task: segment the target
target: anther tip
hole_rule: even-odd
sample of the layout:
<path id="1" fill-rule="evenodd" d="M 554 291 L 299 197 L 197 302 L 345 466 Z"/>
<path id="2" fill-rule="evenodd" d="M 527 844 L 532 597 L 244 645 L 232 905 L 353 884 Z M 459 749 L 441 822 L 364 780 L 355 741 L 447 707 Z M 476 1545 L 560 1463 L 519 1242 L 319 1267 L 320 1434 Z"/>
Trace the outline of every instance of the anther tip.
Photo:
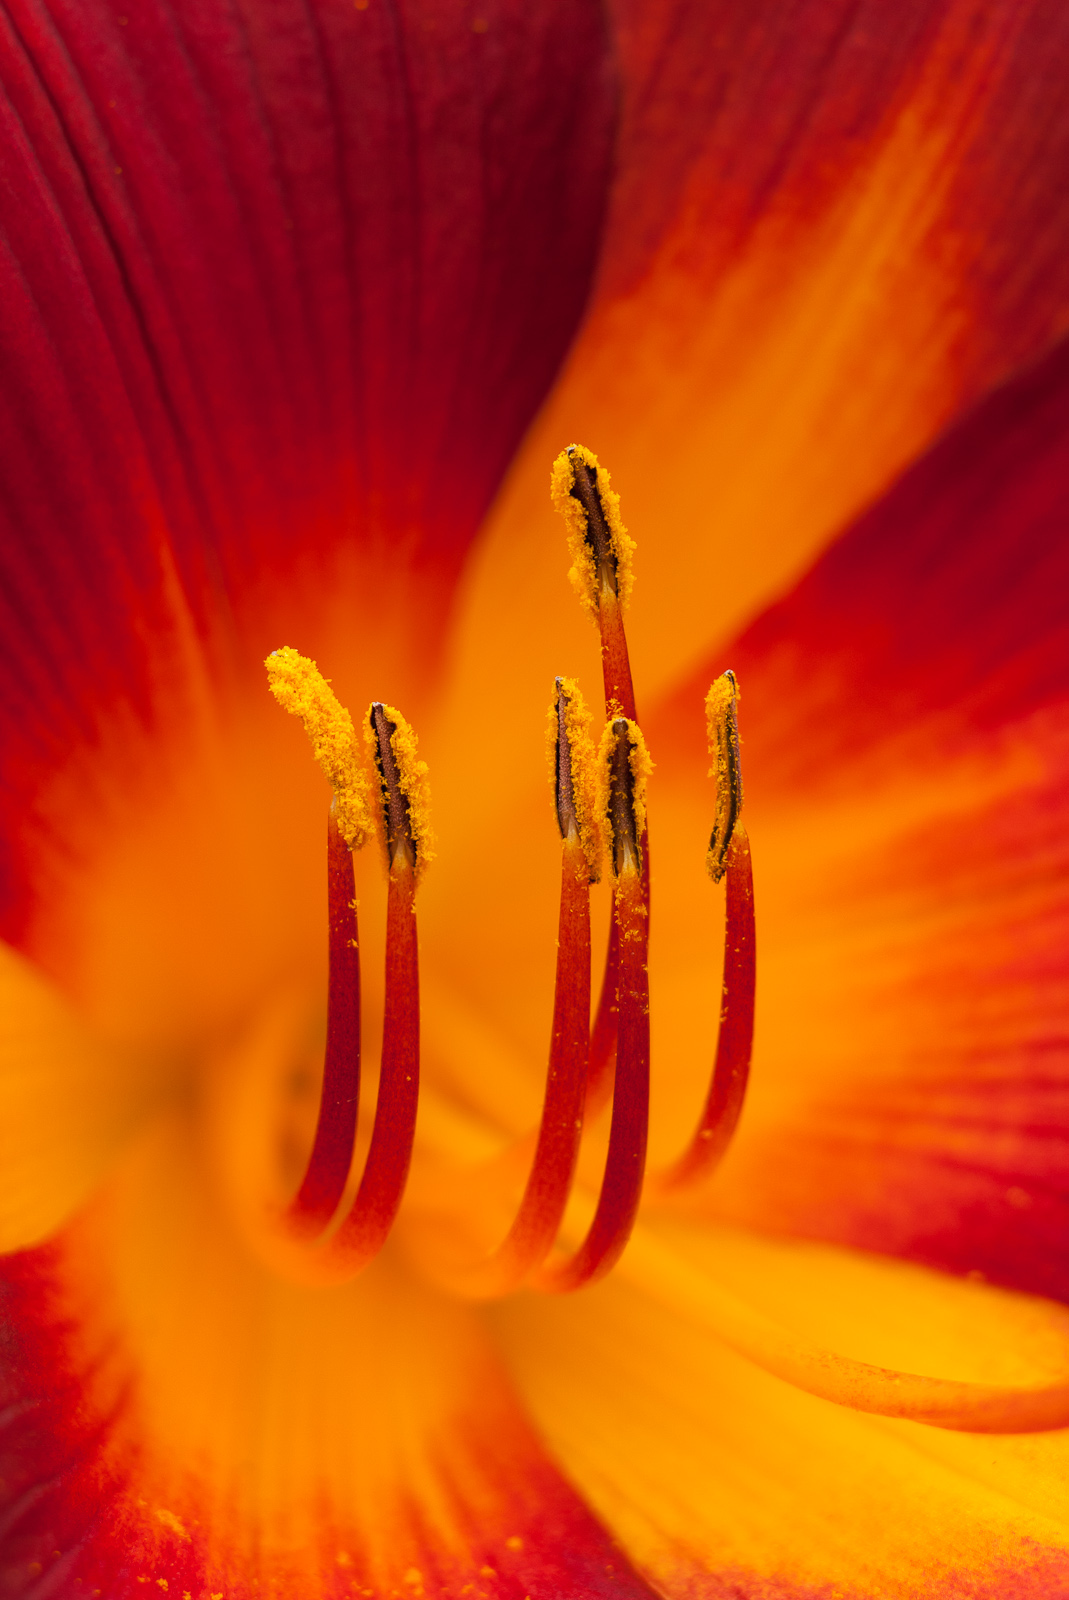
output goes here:
<path id="1" fill-rule="evenodd" d="M 400 713 L 386 702 L 374 701 L 369 706 L 366 727 L 366 737 L 379 778 L 382 826 L 388 864 L 391 868 L 399 859 L 406 859 L 419 877 L 434 853 L 429 821 L 429 798 L 426 785 L 427 765 L 418 759 L 416 735 Z"/>
<path id="2" fill-rule="evenodd" d="M 720 883 L 726 870 L 728 852 L 743 803 L 743 796 L 737 714 L 739 692 L 736 674 L 729 668 L 711 684 L 706 699 L 707 726 L 710 753 L 714 761 L 709 773 L 716 779 L 716 801 L 715 818 L 707 854 L 707 866 L 714 883 Z"/>

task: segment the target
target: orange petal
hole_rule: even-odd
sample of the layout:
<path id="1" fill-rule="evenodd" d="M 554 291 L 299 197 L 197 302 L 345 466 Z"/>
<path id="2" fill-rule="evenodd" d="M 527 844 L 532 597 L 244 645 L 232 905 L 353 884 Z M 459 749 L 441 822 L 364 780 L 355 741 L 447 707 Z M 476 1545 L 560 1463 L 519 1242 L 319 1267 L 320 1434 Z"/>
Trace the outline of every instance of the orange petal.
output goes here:
<path id="1" fill-rule="evenodd" d="M 295 1288 L 260 1270 L 230 1231 L 186 1112 L 148 1129 L 100 1200 L 52 1249 L 7 1261 L 9 1349 L 1 1393 L 7 1506 L 4 1551 L 7 1581 L 116 1596 L 211 1594 L 242 1600 L 279 1590 L 300 1600 L 390 1594 L 420 1597 L 576 1593 L 648 1600 L 649 1592 L 545 1456 L 528 1427 L 475 1317 L 410 1280 L 397 1263 L 383 1260 L 356 1284 L 320 1291 Z"/>
<path id="2" fill-rule="evenodd" d="M 1065 623 L 1069 348 L 1063 346 L 1042 365 L 993 396 L 895 487 L 825 558 L 801 585 L 739 640 L 729 656 L 742 682 L 748 810 L 755 850 L 761 954 L 753 1090 L 737 1148 L 706 1201 L 765 1225 L 849 1240 L 1064 1298 L 1069 1292 L 1062 1241 L 1066 1230 L 1065 939 L 1069 919 L 1067 814 L 1069 730 L 1069 632 Z M 700 677 L 651 730 L 668 775 L 666 835 L 700 839 L 701 809 L 679 779 L 701 759 Z M 684 900 L 665 910 L 667 960 L 688 942 Z M 679 1016 L 668 1067 L 695 1049 Z"/>
<path id="3" fill-rule="evenodd" d="M 34 1244 L 50 1235 L 95 1189 L 146 1102 L 160 1091 L 165 1074 L 124 1051 L 104 1045 L 80 1022 L 63 997 L 31 965 L 6 946 L 0 945 L 0 1251 L 6 1252 Z"/>
<path id="4" fill-rule="evenodd" d="M 701 1288 L 740 1295 L 788 1328 L 862 1358 L 950 1377 L 1005 1380 L 1039 1372 L 1065 1355 L 1064 1325 L 1056 1336 L 1042 1305 L 909 1267 L 819 1246 L 783 1244 L 731 1233 L 660 1233 L 658 1246 L 687 1268 L 699 1291 L 666 1301 L 663 1280 L 656 1298 L 625 1281 L 642 1275 L 625 1255 L 618 1278 L 572 1302 L 516 1302 L 497 1308 L 492 1318 L 511 1371 L 550 1444 L 597 1511 L 611 1523 L 633 1560 L 669 1596 L 709 1593 L 792 1600 L 828 1593 L 1052 1598 L 1069 1579 L 1069 1527 L 1062 1488 L 1069 1460 L 1069 1430 L 1038 1436 L 999 1438 L 949 1434 L 913 1423 L 862 1416 L 790 1387 L 724 1347 L 711 1331 Z"/>

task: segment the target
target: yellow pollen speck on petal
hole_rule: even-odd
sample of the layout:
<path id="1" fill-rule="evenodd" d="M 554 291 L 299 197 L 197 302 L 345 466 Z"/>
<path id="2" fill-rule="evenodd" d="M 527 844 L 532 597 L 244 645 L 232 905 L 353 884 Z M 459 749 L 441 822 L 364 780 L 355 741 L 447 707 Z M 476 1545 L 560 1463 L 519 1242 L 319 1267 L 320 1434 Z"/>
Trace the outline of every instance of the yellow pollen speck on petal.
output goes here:
<path id="1" fill-rule="evenodd" d="M 154 1513 L 157 1520 L 166 1527 L 183 1539 L 189 1541 L 191 1537 L 183 1524 L 176 1514 L 164 1508 L 157 1508 Z"/>
<path id="2" fill-rule="evenodd" d="M 599 882 L 605 841 L 602 813 L 598 752 L 590 731 L 592 717 L 576 680 L 562 677 L 547 716 L 547 751 L 551 786 L 557 788 L 561 707 L 570 754 L 572 795 L 581 844 L 591 882 Z"/>
<path id="3" fill-rule="evenodd" d="M 435 840 L 430 820 L 431 808 L 427 763 L 419 758 L 417 735 L 396 707 L 383 703 L 382 708 L 387 721 L 394 726 L 389 740 L 397 767 L 398 782 L 407 806 L 409 828 L 415 853 L 415 875 L 418 882 L 427 865 L 435 856 Z M 371 757 L 375 759 L 376 742 L 371 724 L 369 720 L 365 724 L 365 737 Z M 384 826 L 382 833 L 384 840 L 386 835 Z"/>
<path id="4" fill-rule="evenodd" d="M 572 563 L 569 578 L 580 600 L 596 622 L 599 609 L 599 582 L 598 567 L 586 510 L 574 493 L 576 457 L 585 463 L 593 476 L 614 559 L 616 591 L 620 605 L 626 607 L 633 585 L 633 557 L 636 546 L 622 522 L 619 497 L 611 486 L 610 474 L 587 447 L 575 444 L 562 451 L 552 464 L 550 489 L 551 501 L 564 520 Z"/>
<path id="5" fill-rule="evenodd" d="M 338 826 L 350 850 L 361 848 L 372 829 L 368 782 L 360 761 L 354 725 L 350 713 L 341 705 L 315 663 L 290 647 L 281 647 L 264 660 L 271 691 L 284 709 L 299 717 L 312 743 L 314 756 L 334 789 Z"/>

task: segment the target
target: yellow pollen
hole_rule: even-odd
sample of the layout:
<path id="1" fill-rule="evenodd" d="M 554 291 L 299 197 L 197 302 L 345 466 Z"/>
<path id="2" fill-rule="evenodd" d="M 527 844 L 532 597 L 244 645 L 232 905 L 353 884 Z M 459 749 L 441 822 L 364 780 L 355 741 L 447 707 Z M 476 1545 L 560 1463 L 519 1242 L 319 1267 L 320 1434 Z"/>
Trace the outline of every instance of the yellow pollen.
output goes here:
<path id="1" fill-rule="evenodd" d="M 574 459 L 567 448 L 558 455 L 552 466 L 550 491 L 552 503 L 564 519 L 572 563 L 569 578 L 580 600 L 597 622 L 600 602 L 597 564 L 588 536 L 587 512 L 571 492 L 575 483 Z M 608 470 L 599 464 L 596 455 L 583 445 L 572 445 L 570 451 L 584 461 L 594 475 L 616 566 L 616 588 L 620 607 L 626 606 L 633 586 L 633 557 L 636 543 L 628 534 L 621 517 L 619 496 L 613 491 Z"/>
<path id="2" fill-rule="evenodd" d="M 598 755 L 590 731 L 592 719 L 576 680 L 562 677 L 560 683 L 564 706 L 564 718 L 570 753 L 572 792 L 581 845 L 591 882 L 599 882 L 605 841 L 602 817 L 599 801 L 600 783 L 598 769 Z M 548 711 L 547 748 L 551 786 L 556 787 L 558 724 L 558 704 L 556 696 Z"/>
<path id="3" fill-rule="evenodd" d="M 435 841 L 430 821 L 430 796 L 427 763 L 418 757 L 418 742 L 415 732 L 397 709 L 383 702 L 382 707 L 385 718 L 395 727 L 389 741 L 397 766 L 398 782 L 408 808 L 408 822 L 415 853 L 415 876 L 417 883 L 435 854 Z M 374 761 L 377 747 L 375 736 L 368 717 L 365 721 L 364 735 L 370 756 Z M 386 845 L 387 830 L 383 819 L 380 835 Z"/>
<path id="4" fill-rule="evenodd" d="M 314 757 L 333 787 L 338 827 L 350 851 L 361 848 L 372 829 L 368 782 L 359 758 L 355 729 L 350 713 L 342 706 L 314 662 L 287 645 L 273 652 L 265 661 L 270 690 L 284 709 L 299 717 L 312 744 Z"/>

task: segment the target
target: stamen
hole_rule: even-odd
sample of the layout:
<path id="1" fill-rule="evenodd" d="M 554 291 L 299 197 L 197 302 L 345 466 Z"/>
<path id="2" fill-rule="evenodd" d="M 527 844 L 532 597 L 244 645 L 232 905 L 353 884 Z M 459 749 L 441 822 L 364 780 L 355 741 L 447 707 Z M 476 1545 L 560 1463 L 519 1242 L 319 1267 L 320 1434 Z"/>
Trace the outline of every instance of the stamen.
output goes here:
<path id="1" fill-rule="evenodd" d="M 516 1288 L 543 1262 L 559 1230 L 571 1187 L 582 1134 L 588 1051 L 591 977 L 589 885 L 598 878 L 601 842 L 595 811 L 595 754 L 588 730 L 590 718 L 576 683 L 557 677 L 551 717 L 552 772 L 562 847 L 558 949 L 548 1074 L 536 1149 L 518 1213 L 503 1243 L 483 1262 L 450 1275 L 451 1288 L 479 1298 L 502 1295 Z"/>
<path id="2" fill-rule="evenodd" d="M 354 877 L 350 849 L 364 842 L 372 828 L 368 783 L 359 763 L 353 722 L 313 663 L 287 647 L 267 658 L 270 687 L 283 706 L 300 717 L 314 744 L 316 757 L 335 787 L 328 823 L 329 980 L 327 1042 L 316 1136 L 301 1186 L 277 1225 L 283 1236 L 305 1242 L 316 1271 L 335 1281 L 355 1274 L 375 1256 L 387 1237 L 403 1193 L 412 1152 L 419 1087 L 419 997 L 417 937 L 414 901 L 417 882 L 432 854 L 425 764 L 418 760 L 415 735 L 397 711 L 376 701 L 369 710 L 368 736 L 379 777 L 379 832 L 385 844 L 389 877 L 387 916 L 385 1009 L 379 1089 L 371 1143 L 356 1199 L 340 1227 L 324 1244 L 320 1238 L 334 1216 L 346 1188 L 355 1144 L 360 1070 L 360 997 Z"/>
<path id="3" fill-rule="evenodd" d="M 426 764 L 418 759 L 415 733 L 395 708 L 374 701 L 368 713 L 368 739 L 380 777 L 382 834 L 386 847 L 389 874 L 386 943 L 385 1002 L 379 1088 L 371 1141 L 359 1189 L 350 1211 L 324 1251 L 335 1275 L 355 1275 L 377 1255 L 389 1234 L 403 1194 L 411 1161 L 419 1094 L 420 1027 L 418 949 L 415 895 L 417 884 L 431 854 Z"/>
<path id="4" fill-rule="evenodd" d="M 304 1178 L 284 1217 L 284 1226 L 299 1238 L 315 1236 L 330 1222 L 345 1189 L 355 1141 L 360 1074 L 360 976 L 352 850 L 362 846 L 371 828 L 367 781 L 359 762 L 355 731 L 350 713 L 340 703 L 313 661 L 284 646 L 265 660 L 270 690 L 285 709 L 300 718 L 313 744 L 315 757 L 334 788 L 327 829 L 328 947 L 328 1014 L 324 1070 L 316 1132 Z"/>
<path id="5" fill-rule="evenodd" d="M 606 813 L 609 819 L 614 880 L 614 921 L 617 927 L 619 957 L 617 1059 L 608 1154 L 596 1212 L 586 1237 L 572 1257 L 547 1267 L 533 1280 L 538 1287 L 555 1292 L 568 1292 L 598 1280 L 610 1271 L 627 1243 L 638 1207 L 644 1173 L 648 1122 L 649 1074 L 648 918 L 639 866 L 645 811 L 644 785 L 651 766 L 640 731 L 634 722 L 620 717 L 607 731 L 602 750 Z"/>
<path id="6" fill-rule="evenodd" d="M 737 720 L 738 688 L 734 673 L 727 671 L 712 684 L 706 700 L 709 746 L 715 765 L 709 770 L 717 784 L 715 819 L 706 863 L 714 883 L 726 877 L 725 933 L 720 1023 L 714 1067 L 705 1106 L 691 1144 L 673 1166 L 656 1177 L 655 1187 L 665 1192 L 708 1177 L 718 1165 L 734 1136 L 745 1098 L 752 1050 L 756 970 L 755 926 L 751 859 L 747 834 L 740 819 L 742 789 Z"/>
<path id="7" fill-rule="evenodd" d="M 558 456 L 551 471 L 551 500 L 564 519 L 573 565 L 568 575 L 583 605 L 597 623 L 601 642 L 606 718 L 621 716 L 635 722 L 637 714 L 623 615 L 633 584 L 633 557 L 635 546 L 622 521 L 619 496 L 612 490 L 609 473 L 587 447 L 573 443 Z M 618 1024 L 619 938 L 616 918 L 612 919 L 598 1005 L 592 1031 L 587 1093 L 587 1115 L 593 1115 L 606 1104 L 612 1090 Z M 648 920 L 650 899 L 649 839 L 643 834 L 641 841 L 643 894 Z"/>
<path id="8" fill-rule="evenodd" d="M 635 546 L 621 520 L 618 495 L 612 490 L 608 471 L 600 466 L 593 452 L 575 443 L 558 455 L 551 473 L 551 499 L 564 518 L 573 565 L 568 575 L 583 605 L 599 626 L 607 714 L 635 720 L 636 712 L 631 673 L 622 616 L 633 585 L 632 558 Z"/>

